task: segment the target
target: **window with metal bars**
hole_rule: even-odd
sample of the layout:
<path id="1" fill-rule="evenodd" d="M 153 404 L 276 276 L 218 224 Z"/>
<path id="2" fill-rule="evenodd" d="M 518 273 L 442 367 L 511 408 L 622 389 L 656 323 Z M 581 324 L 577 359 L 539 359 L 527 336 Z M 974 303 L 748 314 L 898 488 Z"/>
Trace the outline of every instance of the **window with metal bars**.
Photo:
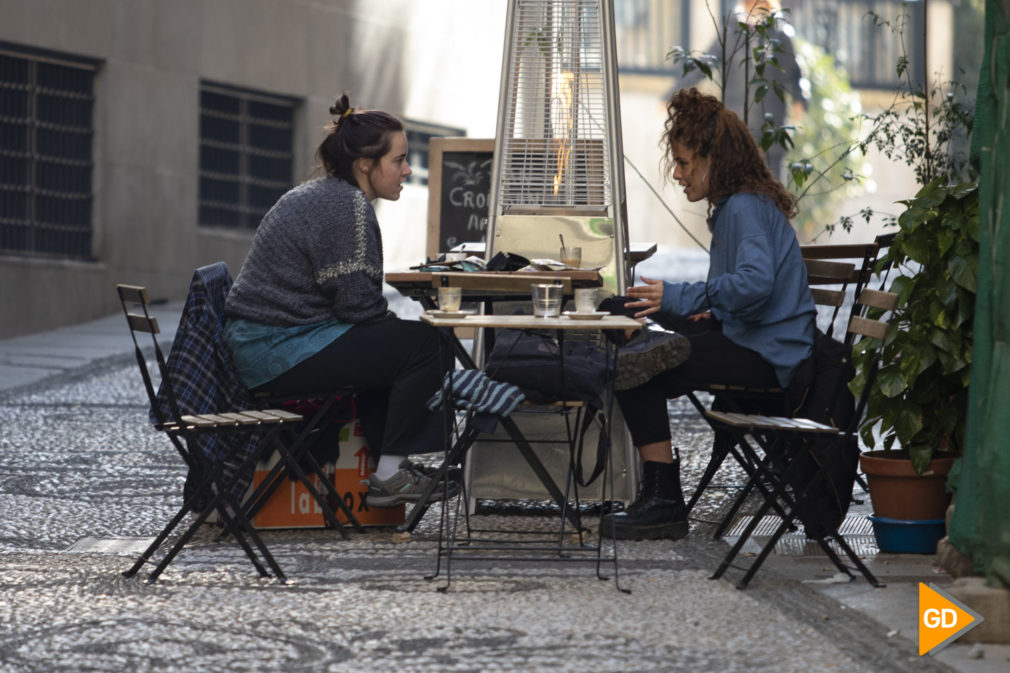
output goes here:
<path id="1" fill-rule="evenodd" d="M 639 73 L 669 76 L 674 72 L 672 64 L 666 57 L 673 45 L 690 45 L 690 25 L 692 0 L 617 0 L 614 4 L 616 41 L 619 67 L 622 72 Z"/>
<path id="2" fill-rule="evenodd" d="M 407 182 L 423 186 L 428 184 L 429 164 L 429 140 L 434 137 L 456 137 L 465 135 L 464 129 L 431 124 L 408 120 L 403 120 L 408 144 L 408 160 L 412 173 Z"/>
<path id="3" fill-rule="evenodd" d="M 788 5 L 791 9 L 791 23 L 795 26 L 797 36 L 822 47 L 836 58 L 838 64 L 848 72 L 852 86 L 858 88 L 890 90 L 900 83 L 896 70 L 898 59 L 903 55 L 907 58 L 913 80 L 924 83 L 926 74 L 923 59 L 922 29 L 925 21 L 925 3 L 907 0 L 792 0 Z M 903 25 L 903 37 L 885 25 L 876 25 L 871 12 L 894 26 Z"/>
<path id="4" fill-rule="evenodd" d="M 99 62 L 87 59 L 0 42 L 0 253 L 20 256 L 92 259 L 92 204 L 94 79 Z"/>
<path id="5" fill-rule="evenodd" d="M 200 226 L 239 229 L 255 229 L 263 216 L 284 193 L 292 187 L 294 116 L 298 103 L 297 99 L 207 82 L 202 82 L 200 94 L 199 220 Z"/>

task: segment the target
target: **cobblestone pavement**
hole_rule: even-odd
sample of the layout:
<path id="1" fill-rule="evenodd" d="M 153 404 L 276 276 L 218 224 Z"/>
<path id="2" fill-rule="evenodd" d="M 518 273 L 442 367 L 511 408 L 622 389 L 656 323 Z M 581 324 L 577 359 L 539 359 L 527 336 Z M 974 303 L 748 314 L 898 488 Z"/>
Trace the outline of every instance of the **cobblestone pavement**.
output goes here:
<path id="1" fill-rule="evenodd" d="M 809 613 L 837 614 L 838 604 L 802 585 L 763 572 L 747 592 L 706 578 L 723 543 L 710 542 L 696 530 L 687 540 L 620 544 L 621 581 L 632 593 L 615 591 L 614 581 L 597 581 L 592 564 L 456 564 L 452 588 L 444 595 L 423 577 L 434 569 L 438 515 L 433 508 L 409 542 L 397 544 L 388 530 L 376 530 L 344 540 L 327 530 L 269 531 L 264 537 L 290 578 L 287 584 L 257 577 L 237 546 L 213 541 L 215 530 L 207 526 L 154 585 L 120 576 L 137 552 L 178 506 L 184 471 L 166 440 L 149 427 L 135 364 L 125 358 L 116 365 L 52 380 L 34 390 L 0 397 L 0 586 L 0 670 L 5 671 L 539 671 L 676 671 L 947 670 L 933 660 L 916 660 L 909 641 L 885 638 L 878 626 L 859 619 L 848 625 L 844 642 Z M 518 527 L 537 525 L 538 516 L 480 516 Z M 702 463 L 685 450 L 687 465 Z M 704 436 L 690 443 L 704 446 Z"/>
<path id="2" fill-rule="evenodd" d="M 706 522 L 718 513 L 727 492 L 713 489 L 702 501 L 690 536 L 682 541 L 619 543 L 620 582 L 631 594 L 616 591 L 614 580 L 598 581 L 592 563 L 456 563 L 449 592 L 437 592 L 442 580 L 426 581 L 435 564 L 439 510 L 434 506 L 409 541 L 397 543 L 389 530 L 374 530 L 343 540 L 328 530 L 266 531 L 264 537 L 290 580 L 259 579 L 236 545 L 214 541 L 216 530 L 206 526 L 154 585 L 121 574 L 179 505 L 184 471 L 168 441 L 149 426 L 137 365 L 115 338 L 125 336 L 120 319 L 0 344 L 0 672 L 55 671 L 588 671 L 959 671 L 985 673 L 1008 670 L 1007 651 L 987 647 L 981 660 L 957 642 L 935 658 L 915 656 L 915 583 L 950 581 L 932 567 L 930 557 L 904 558 L 867 551 L 867 562 L 889 587 L 871 590 L 864 582 L 836 583 L 823 556 L 775 553 L 746 591 L 737 591 L 731 581 L 707 579 L 727 547 L 709 538 Z M 704 465 L 711 437 L 690 406 L 677 403 L 670 408 L 675 443 L 682 448 L 686 484 L 692 484 Z M 524 531 L 551 522 L 531 508 L 528 516 L 492 512 L 477 519 Z M 79 362 L 83 333 L 88 339 L 90 365 Z M 739 475 L 723 471 L 716 480 L 733 484 Z M 31 375 L 32 366 L 56 372 L 47 378 Z"/>

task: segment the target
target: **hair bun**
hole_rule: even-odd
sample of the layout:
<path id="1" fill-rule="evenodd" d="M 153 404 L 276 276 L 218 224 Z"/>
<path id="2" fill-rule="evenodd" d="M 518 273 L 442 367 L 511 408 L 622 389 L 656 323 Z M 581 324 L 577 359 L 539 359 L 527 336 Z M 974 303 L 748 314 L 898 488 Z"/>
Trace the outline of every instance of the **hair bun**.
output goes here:
<path id="1" fill-rule="evenodd" d="M 348 96 L 346 92 L 344 92 L 329 109 L 330 114 L 340 119 L 344 118 L 352 112 Z"/>

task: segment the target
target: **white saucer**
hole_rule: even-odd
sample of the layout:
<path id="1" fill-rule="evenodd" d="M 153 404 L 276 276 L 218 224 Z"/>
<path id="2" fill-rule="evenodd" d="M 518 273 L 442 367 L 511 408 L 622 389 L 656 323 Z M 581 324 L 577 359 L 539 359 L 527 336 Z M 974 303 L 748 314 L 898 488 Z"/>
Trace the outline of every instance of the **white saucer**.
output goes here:
<path id="1" fill-rule="evenodd" d="M 599 320 L 606 316 L 610 315 L 610 313 L 605 311 L 597 311 L 580 313 L 575 311 L 566 311 L 562 314 L 570 319 L 581 320 Z"/>
<path id="2" fill-rule="evenodd" d="M 473 314 L 473 311 L 452 311 L 430 310 L 425 313 L 434 318 L 461 318 Z"/>

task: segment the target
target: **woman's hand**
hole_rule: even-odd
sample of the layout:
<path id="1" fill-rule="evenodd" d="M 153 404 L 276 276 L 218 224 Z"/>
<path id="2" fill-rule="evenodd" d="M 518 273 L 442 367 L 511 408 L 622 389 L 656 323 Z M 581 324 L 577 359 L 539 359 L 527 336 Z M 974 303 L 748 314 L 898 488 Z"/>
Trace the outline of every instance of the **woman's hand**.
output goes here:
<path id="1" fill-rule="evenodd" d="M 713 318 L 712 314 L 709 310 L 705 312 L 691 315 L 687 317 L 688 320 L 694 322 L 699 322 L 703 320 L 712 320 Z"/>
<path id="2" fill-rule="evenodd" d="M 635 318 L 643 318 L 660 310 L 662 304 L 663 290 L 664 286 L 663 281 L 647 278 L 643 276 L 642 280 L 646 285 L 630 287 L 627 291 L 627 295 L 638 300 L 633 302 L 629 302 L 624 306 L 636 309 Z"/>

